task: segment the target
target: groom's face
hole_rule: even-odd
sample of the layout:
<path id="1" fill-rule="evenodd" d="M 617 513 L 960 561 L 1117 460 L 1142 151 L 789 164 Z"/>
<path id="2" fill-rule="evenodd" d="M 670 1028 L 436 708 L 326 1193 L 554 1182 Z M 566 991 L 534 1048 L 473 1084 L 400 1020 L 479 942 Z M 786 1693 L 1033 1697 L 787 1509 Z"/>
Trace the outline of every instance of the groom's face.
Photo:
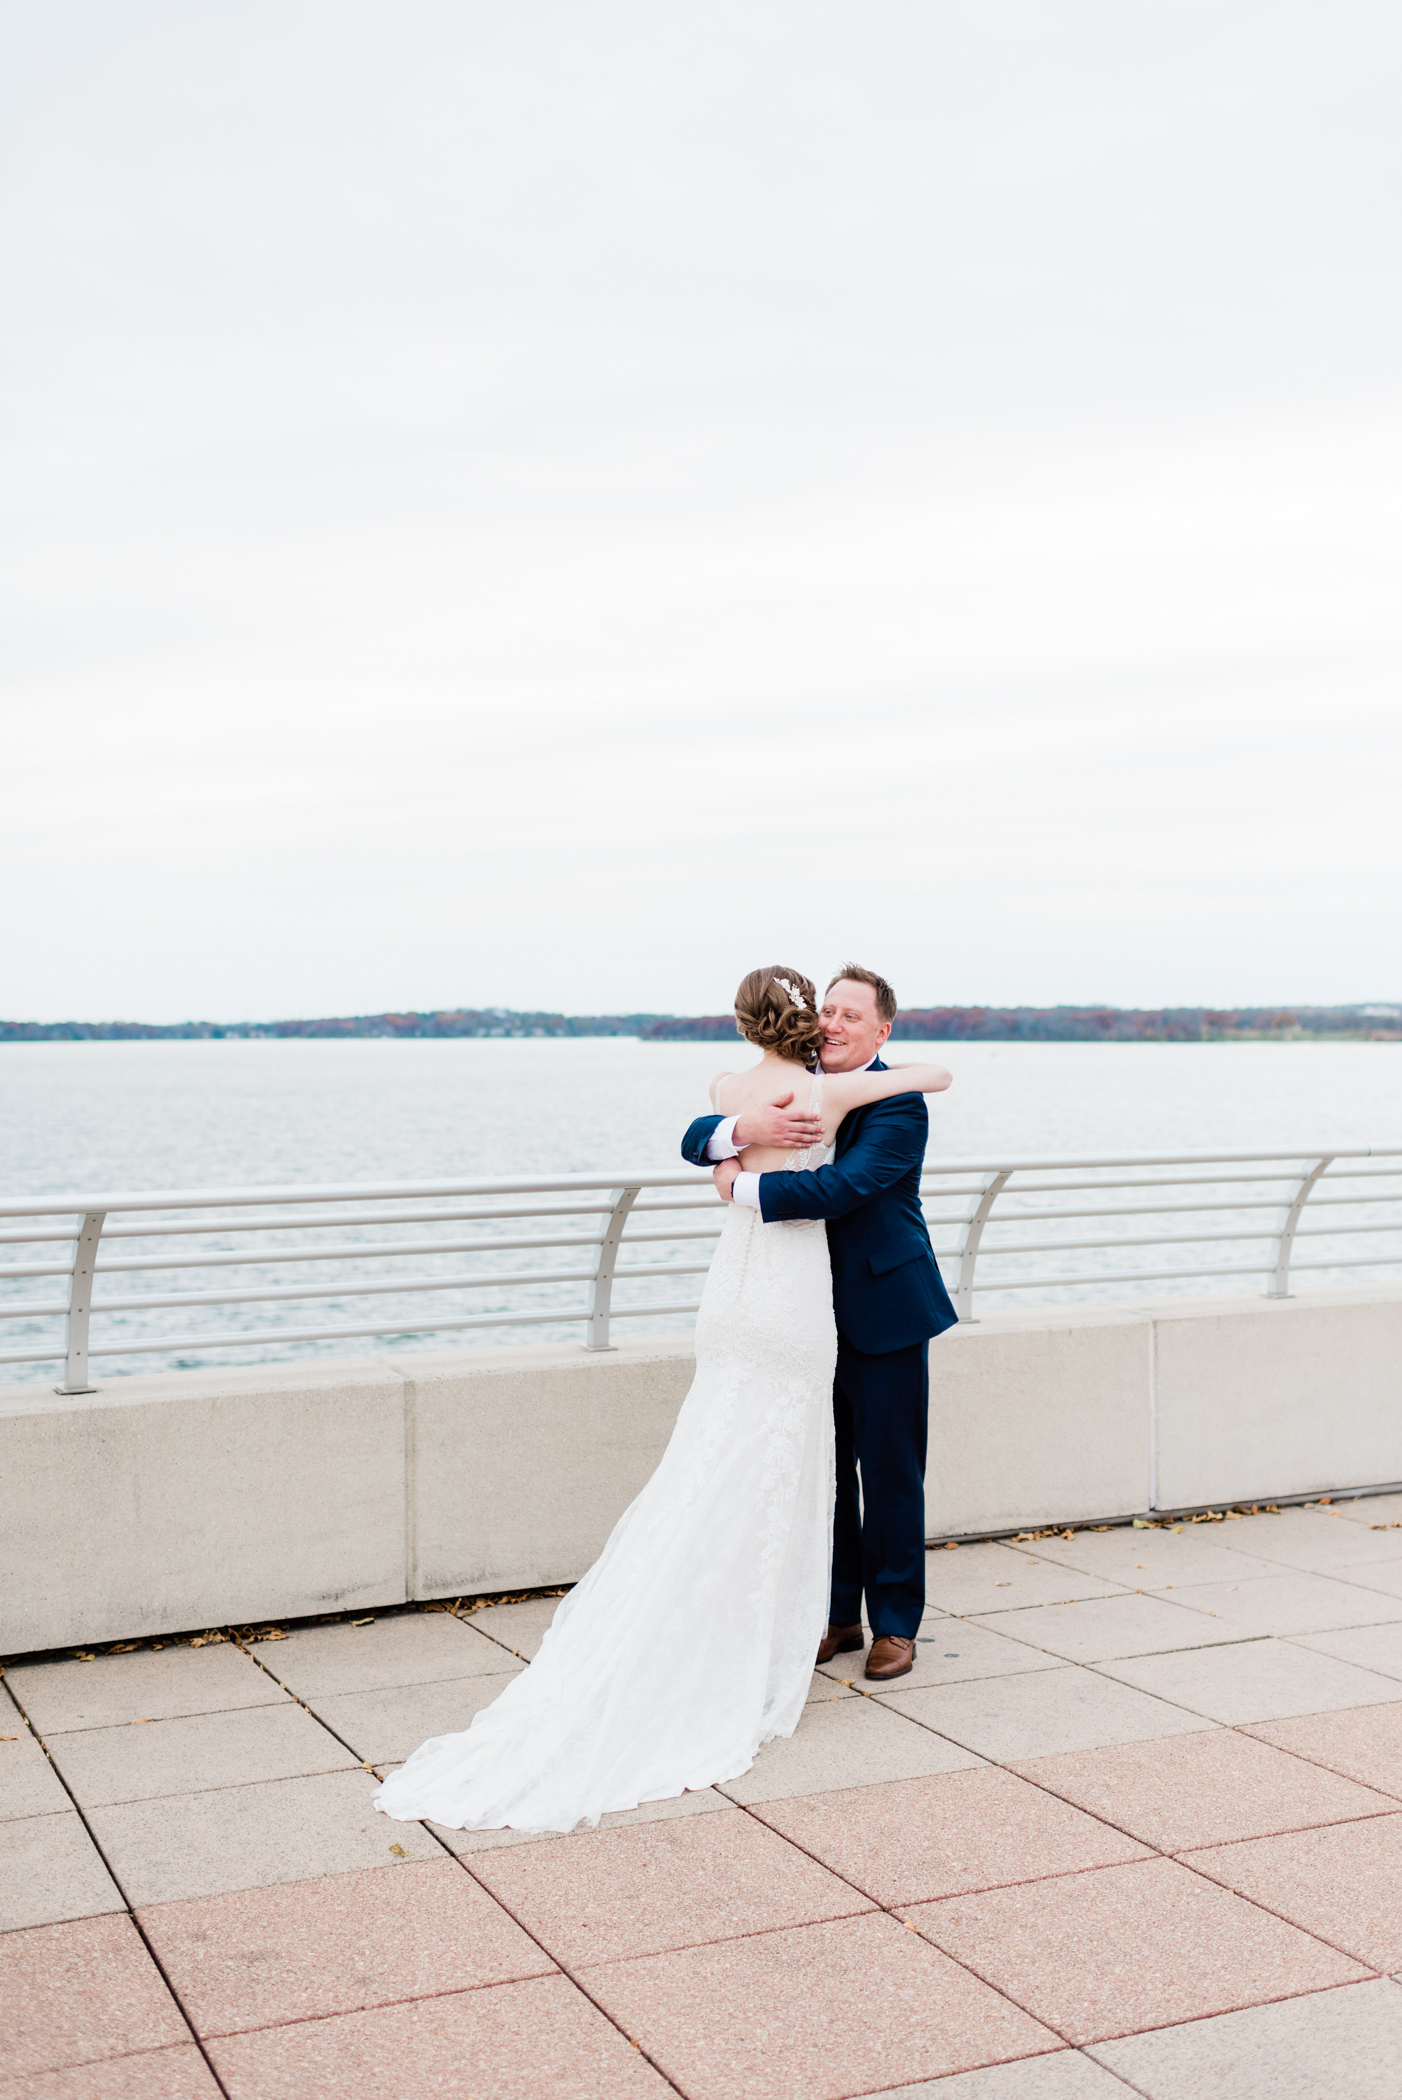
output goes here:
<path id="1" fill-rule="evenodd" d="M 890 1024 L 882 1020 L 877 1009 L 874 988 L 863 982 L 839 979 L 828 990 L 820 1015 L 824 1040 L 822 1063 L 825 1070 L 836 1073 L 861 1069 L 871 1061 L 890 1034 Z"/>

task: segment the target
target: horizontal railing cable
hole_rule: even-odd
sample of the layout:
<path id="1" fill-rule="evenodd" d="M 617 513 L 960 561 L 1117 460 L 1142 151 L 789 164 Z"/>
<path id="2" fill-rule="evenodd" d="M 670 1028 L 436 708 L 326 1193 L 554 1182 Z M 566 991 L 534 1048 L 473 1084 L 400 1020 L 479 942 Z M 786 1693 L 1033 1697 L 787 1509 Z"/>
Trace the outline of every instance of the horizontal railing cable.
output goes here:
<path id="1" fill-rule="evenodd" d="M 648 1169 L 602 1173 L 389 1183 L 15 1196 L 0 1202 L 0 1249 L 31 1249 L 33 1259 L 0 1260 L 0 1318 L 21 1348 L 0 1353 L 0 1365 L 63 1364 L 65 1393 L 89 1391 L 90 1360 L 296 1350 L 345 1339 L 404 1340 L 496 1328 L 584 1329 L 587 1347 L 608 1349 L 611 1320 L 665 1320 L 695 1313 L 695 1305 L 661 1300 L 656 1287 L 668 1279 L 703 1275 L 726 1216 L 705 1169 Z M 964 1158 L 929 1162 L 921 1173 L 923 1200 L 961 1317 L 972 1317 L 974 1296 L 1062 1293 L 1261 1278 L 1269 1296 L 1287 1296 L 1292 1269 L 1321 1272 L 1402 1266 L 1402 1145 L 1289 1150 Z M 385 1301 L 381 1319 L 200 1330 L 202 1312 L 321 1301 L 350 1308 L 357 1301 Z M 1169 1256 L 1217 1247 L 1262 1248 L 1257 1259 L 1135 1267 L 1114 1259 L 1160 1248 Z M 228 1288 L 124 1290 L 118 1279 L 232 1270 Z M 48 1278 L 67 1284 L 61 1298 L 25 1300 L 14 1287 Z M 459 1292 L 497 1294 L 504 1302 L 467 1314 L 445 1300 Z M 1029 1256 L 1068 1256 L 1060 1273 L 1028 1274 Z M 1339 1243 L 1297 1259 L 1295 1241 L 1305 1238 Z M 1094 1220 L 1102 1230 L 1072 1237 L 1060 1228 Z M 195 1328 L 177 1335 L 163 1330 L 163 1313 Z M 277 1280 L 288 1265 L 302 1266 L 304 1282 Z M 144 1248 L 114 1256 L 115 1242 L 145 1242 Z M 23 1331 L 61 1321 L 62 1334 Z M 553 1252 L 566 1266 L 531 1266 Z M 662 1258 L 628 1258 L 646 1246 Z M 399 1269 L 411 1257 L 429 1268 Z"/>

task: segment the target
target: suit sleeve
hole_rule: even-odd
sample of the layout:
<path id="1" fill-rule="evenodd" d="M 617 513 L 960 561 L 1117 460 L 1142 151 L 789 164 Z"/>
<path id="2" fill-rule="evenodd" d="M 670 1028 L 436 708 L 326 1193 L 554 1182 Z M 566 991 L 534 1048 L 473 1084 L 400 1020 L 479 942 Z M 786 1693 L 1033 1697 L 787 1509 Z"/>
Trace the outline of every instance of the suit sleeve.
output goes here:
<path id="1" fill-rule="evenodd" d="M 901 1180 L 922 1161 L 928 1132 L 928 1113 L 923 1094 L 896 1096 L 875 1105 L 866 1115 L 860 1133 L 837 1162 L 813 1171 L 767 1171 L 759 1176 L 760 1208 L 765 1222 L 802 1218 L 826 1220 L 843 1216 Z"/>
<path id="2" fill-rule="evenodd" d="M 710 1164 L 706 1156 L 706 1148 L 713 1133 L 724 1118 L 717 1114 L 698 1117 L 691 1123 L 684 1135 L 681 1146 L 682 1157 L 690 1164 L 703 1168 Z"/>

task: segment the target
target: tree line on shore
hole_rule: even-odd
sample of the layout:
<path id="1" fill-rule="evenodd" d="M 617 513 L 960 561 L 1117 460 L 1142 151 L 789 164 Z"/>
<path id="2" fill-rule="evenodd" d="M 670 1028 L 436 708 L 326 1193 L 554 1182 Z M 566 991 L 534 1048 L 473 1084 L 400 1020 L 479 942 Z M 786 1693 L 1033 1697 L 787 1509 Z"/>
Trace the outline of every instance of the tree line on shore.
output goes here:
<path id="1" fill-rule="evenodd" d="M 892 1033 L 896 1039 L 948 1041 L 1179 1041 L 1342 1039 L 1402 1040 L 1402 1005 L 1131 1009 L 1104 1006 L 907 1008 L 898 1014 Z M 440 1010 L 263 1022 L 149 1024 L 137 1022 L 0 1022 L 0 1041 L 403 1038 L 510 1038 L 633 1037 L 645 1041 L 734 1041 L 733 1014 L 688 1017 L 647 1013 L 590 1016 L 493 1008 Z"/>

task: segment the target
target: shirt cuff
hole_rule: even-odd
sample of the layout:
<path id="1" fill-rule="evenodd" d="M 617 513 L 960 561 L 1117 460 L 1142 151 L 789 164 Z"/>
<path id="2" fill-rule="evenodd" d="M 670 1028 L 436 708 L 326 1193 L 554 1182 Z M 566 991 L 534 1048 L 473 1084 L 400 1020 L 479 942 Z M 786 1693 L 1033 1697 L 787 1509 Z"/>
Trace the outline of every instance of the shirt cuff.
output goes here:
<path id="1" fill-rule="evenodd" d="M 732 1190 L 732 1200 L 757 1210 L 761 1209 L 759 1185 L 761 1177 L 758 1172 L 741 1171 L 735 1178 Z"/>
<path id="2" fill-rule="evenodd" d="M 721 1121 L 711 1135 L 706 1148 L 706 1158 L 714 1163 L 733 1157 L 737 1157 L 740 1149 L 734 1142 L 734 1132 L 738 1117 L 730 1117 Z"/>

